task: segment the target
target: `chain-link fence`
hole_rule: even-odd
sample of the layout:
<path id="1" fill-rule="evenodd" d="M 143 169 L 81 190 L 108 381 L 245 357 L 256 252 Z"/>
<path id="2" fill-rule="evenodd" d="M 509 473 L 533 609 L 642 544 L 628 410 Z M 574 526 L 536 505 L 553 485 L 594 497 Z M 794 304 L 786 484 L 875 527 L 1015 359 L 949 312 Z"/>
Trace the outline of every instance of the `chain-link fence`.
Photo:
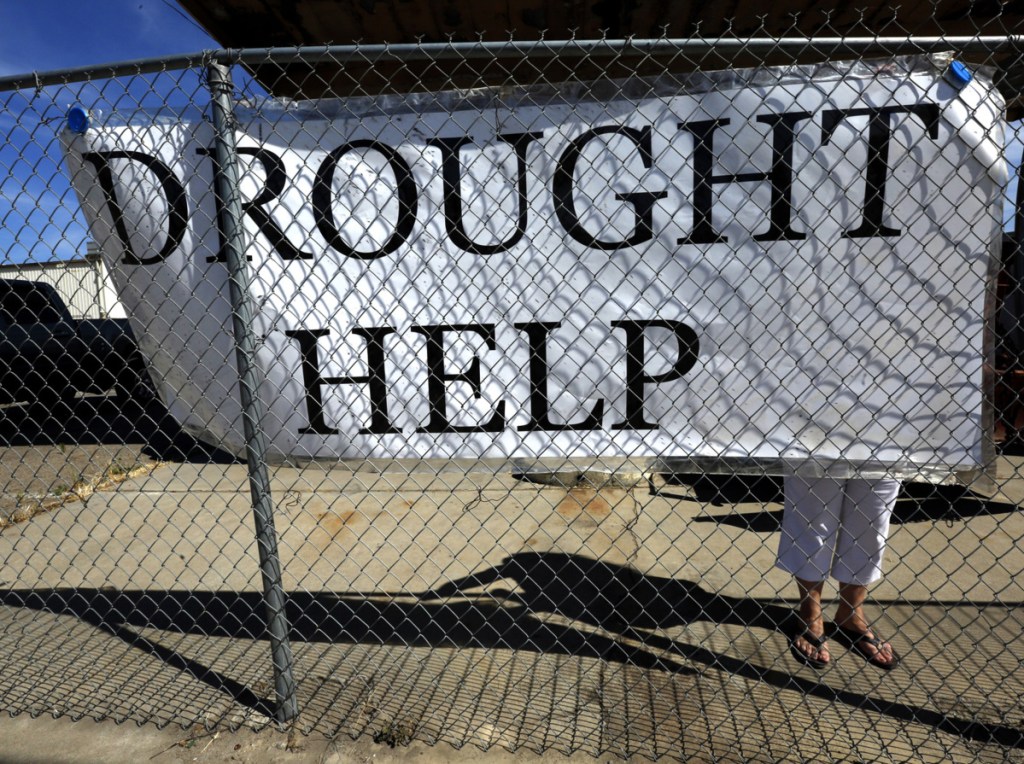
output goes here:
<path id="1" fill-rule="evenodd" d="M 1014 119 L 1020 40 L 1008 36 L 443 44 L 227 52 L 1 80 L 3 281 L 0 285 L 4 494 L 0 497 L 0 691 L 7 710 L 213 727 L 286 723 L 320 735 L 367 735 L 394 745 L 410 740 L 691 760 L 1003 761 L 1024 759 L 1021 402 L 1021 269 L 1014 222 L 1021 143 Z M 55 286 L 11 269 L 83 254 L 95 242 L 129 319 L 73 319 Z"/>

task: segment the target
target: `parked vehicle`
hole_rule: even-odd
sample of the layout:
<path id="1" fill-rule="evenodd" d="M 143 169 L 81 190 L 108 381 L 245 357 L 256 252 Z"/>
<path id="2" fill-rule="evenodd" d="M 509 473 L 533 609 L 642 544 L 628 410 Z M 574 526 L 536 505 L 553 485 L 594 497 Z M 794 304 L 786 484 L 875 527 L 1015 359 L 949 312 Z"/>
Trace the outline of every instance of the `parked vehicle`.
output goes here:
<path id="1" fill-rule="evenodd" d="M 149 376 L 127 319 L 75 319 L 55 288 L 48 283 L 22 280 L 0 280 L 0 402 L 7 403 L 23 401 L 46 406 L 69 402 L 79 392 L 105 392 L 114 389 L 120 396 L 129 397 L 141 389 L 150 389 Z"/>

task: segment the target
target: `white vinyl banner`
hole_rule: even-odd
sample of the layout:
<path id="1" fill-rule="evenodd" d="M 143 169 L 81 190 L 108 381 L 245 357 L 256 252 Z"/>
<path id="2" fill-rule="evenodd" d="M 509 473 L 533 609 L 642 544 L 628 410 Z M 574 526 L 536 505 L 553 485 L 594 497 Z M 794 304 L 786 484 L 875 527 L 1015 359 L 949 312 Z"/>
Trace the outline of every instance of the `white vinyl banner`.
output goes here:
<path id="1" fill-rule="evenodd" d="M 984 299 L 991 258 L 998 239 L 1005 179 L 1003 103 L 984 73 L 952 78 L 938 58 L 917 57 L 594 84 L 239 106 L 236 113 L 246 242 L 267 438 L 275 458 L 699 457 L 877 464 L 896 471 L 930 467 L 964 470 L 981 462 Z M 212 125 L 201 115 L 162 113 L 105 122 L 63 139 L 72 180 L 167 405 L 186 430 L 238 454 L 244 451 L 228 282 L 217 224 Z"/>

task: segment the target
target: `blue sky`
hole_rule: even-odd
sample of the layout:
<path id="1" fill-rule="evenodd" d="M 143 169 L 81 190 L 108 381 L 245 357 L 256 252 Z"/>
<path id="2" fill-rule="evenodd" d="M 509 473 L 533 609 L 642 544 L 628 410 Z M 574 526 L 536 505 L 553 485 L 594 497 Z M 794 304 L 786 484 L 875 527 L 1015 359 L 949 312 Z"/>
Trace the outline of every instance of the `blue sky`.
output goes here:
<path id="1" fill-rule="evenodd" d="M 100 92 L 92 85 L 74 85 L 66 87 L 48 87 L 40 91 L 0 92 L 0 263 L 35 262 L 76 257 L 84 253 L 88 234 L 61 165 L 56 136 L 68 107 L 77 102 L 101 106 L 115 98 L 116 87 Z M 171 0 L 0 0 L 0 76 L 73 68 L 104 63 L 195 52 L 219 46 Z M 121 107 L 157 97 L 184 102 L 199 83 L 195 77 L 176 74 L 135 81 Z"/>
<path id="2" fill-rule="evenodd" d="M 0 26 L 0 76 L 180 53 L 188 53 L 219 46 L 171 0 L 0 0 L 3 22 Z"/>

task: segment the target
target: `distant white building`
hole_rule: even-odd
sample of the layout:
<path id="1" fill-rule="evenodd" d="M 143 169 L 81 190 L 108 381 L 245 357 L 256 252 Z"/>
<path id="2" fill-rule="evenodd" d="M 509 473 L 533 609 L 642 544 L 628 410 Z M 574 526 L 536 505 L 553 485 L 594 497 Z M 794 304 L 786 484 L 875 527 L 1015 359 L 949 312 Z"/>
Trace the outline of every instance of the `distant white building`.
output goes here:
<path id="1" fill-rule="evenodd" d="M 94 244 L 90 242 L 85 258 L 38 263 L 8 264 L 0 265 L 0 278 L 46 282 L 55 287 L 64 300 L 74 318 L 125 318 L 127 314 L 112 285 L 107 269 Z"/>

